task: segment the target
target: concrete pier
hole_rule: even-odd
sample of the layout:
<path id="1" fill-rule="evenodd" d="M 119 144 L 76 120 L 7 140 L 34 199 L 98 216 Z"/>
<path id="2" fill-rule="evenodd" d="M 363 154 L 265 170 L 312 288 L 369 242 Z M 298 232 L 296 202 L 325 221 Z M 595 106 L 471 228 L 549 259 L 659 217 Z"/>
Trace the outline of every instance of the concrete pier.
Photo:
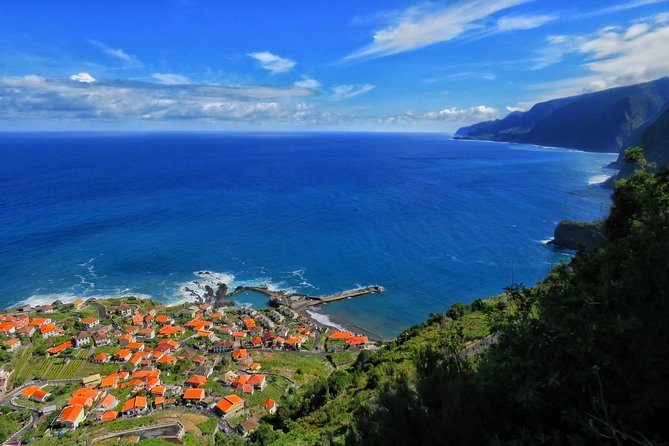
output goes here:
<path id="1" fill-rule="evenodd" d="M 368 286 L 344 291 L 337 293 L 327 295 L 315 296 L 271 290 L 264 286 L 239 286 L 225 296 L 229 298 L 241 293 L 248 292 L 256 292 L 267 296 L 269 300 L 270 305 L 277 307 L 281 305 L 287 306 L 297 311 L 313 306 L 346 299 L 353 297 L 382 292 L 383 288 L 377 285 Z"/>

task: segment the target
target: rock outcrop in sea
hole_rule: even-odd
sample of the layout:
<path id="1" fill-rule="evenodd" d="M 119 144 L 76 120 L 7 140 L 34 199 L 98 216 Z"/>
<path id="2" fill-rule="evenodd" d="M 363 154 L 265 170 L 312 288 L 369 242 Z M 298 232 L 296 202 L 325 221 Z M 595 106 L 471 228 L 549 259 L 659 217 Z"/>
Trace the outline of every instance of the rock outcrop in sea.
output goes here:
<path id="1" fill-rule="evenodd" d="M 593 250 L 602 247 L 607 240 L 603 221 L 591 222 L 581 222 L 570 220 L 562 220 L 557 226 L 554 232 L 554 238 L 551 243 L 559 247 L 563 248 L 576 250 L 582 247 L 589 250 Z"/>

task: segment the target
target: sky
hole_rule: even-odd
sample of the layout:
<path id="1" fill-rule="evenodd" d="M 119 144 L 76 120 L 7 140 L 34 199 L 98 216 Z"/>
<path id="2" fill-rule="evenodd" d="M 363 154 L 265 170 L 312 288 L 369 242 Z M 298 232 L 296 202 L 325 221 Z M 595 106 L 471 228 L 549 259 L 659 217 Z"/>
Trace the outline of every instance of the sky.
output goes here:
<path id="1" fill-rule="evenodd" d="M 425 131 L 452 132 L 463 125 L 504 116 L 512 111 L 524 110 L 543 100 L 651 80 L 669 74 L 669 0 L 499 0 L 385 1 L 253 0 L 33 1 L 0 1 L 0 131 L 101 130 Z"/>

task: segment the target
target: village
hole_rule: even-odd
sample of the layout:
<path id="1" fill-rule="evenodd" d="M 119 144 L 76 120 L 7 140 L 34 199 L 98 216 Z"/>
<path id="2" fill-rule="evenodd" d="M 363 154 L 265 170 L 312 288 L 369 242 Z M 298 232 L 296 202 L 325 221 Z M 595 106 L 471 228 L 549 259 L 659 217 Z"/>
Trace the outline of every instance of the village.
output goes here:
<path id="1" fill-rule="evenodd" d="M 377 348 L 376 343 L 365 336 L 321 325 L 286 306 L 256 310 L 245 307 L 214 307 L 209 302 L 168 307 L 151 300 L 127 297 L 118 299 L 85 300 L 32 307 L 28 305 L 3 311 L 0 315 L 0 334 L 4 351 L 0 373 L 0 404 L 30 411 L 30 420 L 4 444 L 20 444 L 21 440 L 52 437 L 68 438 L 88 430 L 101 437 L 87 440 L 140 437 L 143 430 L 119 429 L 143 424 L 139 419 L 163 413 L 193 412 L 204 421 L 197 430 L 202 437 L 220 432 L 230 435 L 246 436 L 256 428 L 261 417 L 274 415 L 281 403 L 282 396 L 291 389 L 353 361 L 360 350 Z M 190 435 L 181 422 L 171 422 L 179 428 L 164 434 L 179 445 L 183 435 Z M 138 420 L 129 424 L 121 420 Z"/>

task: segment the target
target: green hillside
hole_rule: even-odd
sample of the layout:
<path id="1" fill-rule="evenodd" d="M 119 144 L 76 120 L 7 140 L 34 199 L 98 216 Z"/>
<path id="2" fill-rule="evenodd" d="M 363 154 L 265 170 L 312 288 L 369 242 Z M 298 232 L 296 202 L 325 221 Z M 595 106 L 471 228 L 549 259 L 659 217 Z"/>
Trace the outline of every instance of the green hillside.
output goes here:
<path id="1" fill-rule="evenodd" d="M 252 445 L 329 445 L 508 444 L 664 444 L 669 438 L 665 412 L 669 398 L 669 331 L 666 324 L 669 319 L 669 169 L 655 174 L 640 172 L 618 184 L 613 197 L 614 204 L 606 224 L 609 241 L 600 250 L 579 252 L 570 263 L 556 267 L 543 282 L 529 289 L 517 284 L 509 287 L 502 296 L 468 305 L 457 304 L 446 314 L 433 315 L 428 321 L 409 329 L 377 353 L 363 352 L 351 367 L 314 382 L 282 400 L 277 416 L 264 419 L 260 428 L 249 437 Z M 487 349 L 477 349 L 475 341 L 482 338 L 493 345 Z M 239 441 L 219 437 L 219 444 Z"/>

